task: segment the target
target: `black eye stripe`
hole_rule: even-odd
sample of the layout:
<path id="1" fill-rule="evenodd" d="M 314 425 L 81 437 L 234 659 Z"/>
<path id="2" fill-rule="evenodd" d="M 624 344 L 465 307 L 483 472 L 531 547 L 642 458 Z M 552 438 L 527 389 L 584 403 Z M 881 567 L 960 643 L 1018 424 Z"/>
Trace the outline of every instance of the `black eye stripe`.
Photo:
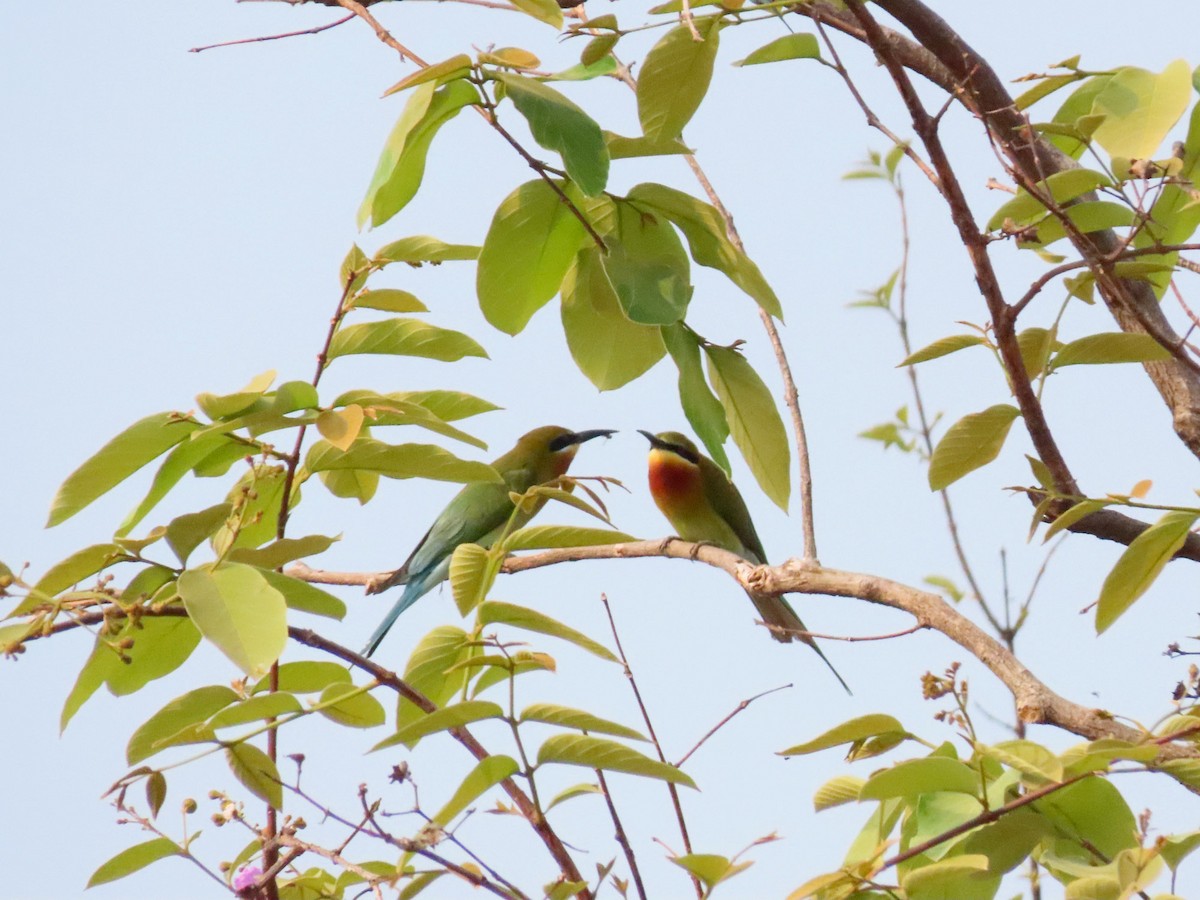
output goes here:
<path id="1" fill-rule="evenodd" d="M 573 445 L 576 441 L 576 435 L 571 433 L 554 438 L 550 443 L 549 448 L 551 452 L 557 452 Z"/>
<path id="2" fill-rule="evenodd" d="M 698 453 L 688 448 L 681 445 L 664 442 L 664 448 L 678 455 L 689 462 L 694 465 L 699 465 L 699 457 Z"/>

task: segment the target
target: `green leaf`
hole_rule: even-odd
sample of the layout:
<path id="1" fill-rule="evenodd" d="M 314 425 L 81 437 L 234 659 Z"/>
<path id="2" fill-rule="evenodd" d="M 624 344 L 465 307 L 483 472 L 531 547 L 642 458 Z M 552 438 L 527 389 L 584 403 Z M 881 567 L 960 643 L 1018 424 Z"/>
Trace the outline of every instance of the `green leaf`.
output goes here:
<path id="1" fill-rule="evenodd" d="M 517 773 L 520 767 L 513 758 L 503 755 L 494 755 L 481 760 L 462 781 L 452 797 L 433 817 L 432 821 L 444 828 L 448 827 L 449 823 L 486 791 L 492 787 Z"/>
<path id="2" fill-rule="evenodd" d="M 985 343 L 984 338 L 977 334 L 961 334 L 941 338 L 905 358 L 897 367 L 909 366 L 945 356 L 963 349 Z"/>
<path id="3" fill-rule="evenodd" d="M 328 359 L 355 354 L 379 354 L 421 357 L 443 361 L 455 361 L 469 356 L 487 358 L 486 350 L 474 340 L 463 333 L 407 318 L 393 318 L 381 321 L 362 323 L 341 328 L 334 336 L 329 348 Z"/>
<path id="4" fill-rule="evenodd" d="M 678 137 L 698 108 L 709 88 L 718 47 L 719 16 L 694 19 L 693 25 L 703 40 L 695 41 L 689 28 L 681 24 L 672 29 L 658 41 L 645 57 L 638 80 L 637 91 L 638 114 L 645 136 L 652 140 L 662 141 Z"/>
<path id="5" fill-rule="evenodd" d="M 688 257 L 677 234 L 665 217 L 659 218 L 627 202 L 618 202 L 616 206 L 616 228 L 614 233 L 606 236 L 609 252 L 600 260 L 624 313 L 633 322 L 646 325 L 667 325 L 683 320 L 692 293 Z"/>
<path id="6" fill-rule="evenodd" d="M 277 810 L 283 808 L 282 785 L 277 767 L 267 754 L 254 745 L 244 742 L 227 747 L 225 755 L 227 763 L 237 780 L 253 794 Z"/>
<path id="7" fill-rule="evenodd" d="M 1102 633 L 1134 603 L 1154 582 L 1165 566 L 1184 543 L 1200 514 L 1187 511 L 1171 511 L 1164 514 L 1159 520 L 1130 543 L 1104 581 L 1097 605 L 1096 620 L 1097 633 Z"/>
<path id="8" fill-rule="evenodd" d="M 120 879 L 137 871 L 157 861 L 170 856 L 181 855 L 179 846 L 173 841 L 167 838 L 159 837 L 147 841 L 121 851 L 98 868 L 91 876 L 85 887 L 89 888 Z"/>
<path id="9" fill-rule="evenodd" d="M 238 548 L 230 552 L 228 558 L 232 561 L 242 562 L 268 569 L 278 568 L 292 561 L 322 553 L 341 538 L 321 535 L 311 535 L 301 538 L 284 538 L 257 549 Z"/>
<path id="10" fill-rule="evenodd" d="M 747 57 L 732 64 L 736 66 L 755 65 L 792 59 L 821 59 L 817 35 L 806 33 L 793 33 L 774 40 L 750 53 Z"/>
<path id="11" fill-rule="evenodd" d="M 513 0 L 513 4 L 516 8 L 538 20 L 561 30 L 563 26 L 563 12 L 555 0 Z"/>
<path id="12" fill-rule="evenodd" d="M 238 701 L 238 696 L 230 687 L 215 685 L 195 689 L 171 701 L 152 716 L 131 735 L 127 745 L 126 758 L 129 765 L 135 765 L 157 752 L 166 740 L 189 726 L 204 722 L 225 707 Z"/>
<path id="13" fill-rule="evenodd" d="M 698 336 L 681 324 L 661 328 L 664 342 L 679 371 L 678 389 L 683 410 L 690 424 L 714 461 L 729 474 L 730 466 L 723 445 L 730 431 L 723 405 L 713 394 L 704 376 L 700 361 L 700 341 Z"/>
<path id="14" fill-rule="evenodd" d="M 318 711 L 327 718 L 343 726 L 357 728 L 369 728 L 384 724 L 386 720 L 386 713 L 381 703 L 369 693 L 349 683 L 334 683 L 327 686 L 322 692 L 319 702 L 320 707 Z"/>
<path id="15" fill-rule="evenodd" d="M 288 714 L 301 712 L 303 708 L 297 698 L 288 692 L 281 692 L 260 694 L 224 708 L 209 720 L 209 725 L 215 729 L 230 727 L 256 721 L 279 717 Z"/>
<path id="16" fill-rule="evenodd" d="M 414 295 L 407 291 L 396 289 L 376 289 L 372 290 L 363 290 L 350 299 L 347 305 L 349 309 L 371 309 L 397 313 L 428 312 L 428 307 Z"/>
<path id="17" fill-rule="evenodd" d="M 930 461 L 928 480 L 932 490 L 942 490 L 972 471 L 989 463 L 998 456 L 1013 422 L 1020 414 L 1016 408 L 1007 404 L 999 404 L 982 411 L 965 416 L 950 427 L 934 449 Z"/>
<path id="18" fill-rule="evenodd" d="M 642 183 L 634 187 L 628 194 L 628 199 L 662 214 L 682 231 L 688 243 L 692 257 L 698 264 L 719 270 L 770 314 L 779 319 L 783 318 L 780 301 L 754 262 L 730 240 L 724 219 L 715 207 L 681 191 L 657 183 Z"/>
<path id="19" fill-rule="evenodd" d="M 503 718 L 504 710 L 493 701 L 467 700 L 437 710 L 404 726 L 371 748 L 372 752 L 401 744 L 412 748 L 418 740 L 428 735 L 448 730 L 486 719 Z"/>
<path id="20" fill-rule="evenodd" d="M 523 550 L 601 546 L 636 540 L 633 536 L 612 529 L 592 528 L 575 526 L 541 525 L 522 528 L 509 535 L 501 544 L 502 550 L 507 553 Z"/>
<path id="21" fill-rule="evenodd" d="M 1064 345 L 1054 356 L 1051 362 L 1052 368 L 1056 369 L 1071 365 L 1092 364 L 1137 363 L 1165 360 L 1171 358 L 1170 352 L 1151 336 L 1144 333 L 1113 332 L 1089 335 Z"/>
<path id="22" fill-rule="evenodd" d="M 1111 179 L 1102 172 L 1081 168 L 1072 168 L 1053 174 L 1036 185 L 1038 194 L 1047 194 L 1060 206 L 1082 195 L 1112 184 Z M 999 230 L 1007 220 L 1020 227 L 1032 224 L 1047 214 L 1047 208 L 1029 192 L 1022 190 L 1013 198 L 1000 206 L 987 224 L 987 231 Z"/>
<path id="23" fill-rule="evenodd" d="M 519 334 L 535 312 L 559 292 L 564 277 L 585 236 L 583 226 L 553 189 L 539 178 L 523 184 L 505 198 L 497 208 L 480 254 L 476 284 L 481 310 L 492 325 L 509 334 Z"/>
<path id="24" fill-rule="evenodd" d="M 202 411 L 211 419 L 231 418 L 248 410 L 269 390 L 275 379 L 277 373 L 273 370 L 269 370 L 256 376 L 240 391 L 226 395 L 217 395 L 206 391 L 196 396 L 196 401 Z"/>
<path id="25" fill-rule="evenodd" d="M 505 624 L 525 630 L 552 636 L 576 645 L 607 661 L 616 663 L 620 661 L 607 648 L 580 632 L 554 619 L 532 609 L 497 601 L 488 601 L 479 605 L 479 624 Z"/>
<path id="26" fill-rule="evenodd" d="M 371 428 L 389 426 L 413 425 L 485 449 L 487 445 L 481 440 L 451 425 L 421 404 L 404 399 L 401 391 L 390 394 L 376 394 L 361 389 L 344 393 L 341 398 L 354 398 L 346 401 L 346 409 L 357 407 L 365 414 Z"/>
<path id="27" fill-rule="evenodd" d="M 124 553 L 118 545 L 110 543 L 89 546 L 79 550 L 47 569 L 34 585 L 26 602 L 21 604 L 12 615 L 23 613 L 27 604 L 30 608 L 46 598 L 55 596 L 62 591 L 72 587 L 82 580 L 103 570 L 119 558 L 123 557 Z"/>
<path id="28" fill-rule="evenodd" d="M 933 862 L 926 862 L 901 875 L 900 882 L 907 900 L 944 900 L 951 897 L 957 900 L 992 900 L 999 886 L 1000 878 L 988 872 L 989 862 L 987 857 L 980 854 L 963 854 Z"/>
<path id="29" fill-rule="evenodd" d="M 853 802 L 857 802 L 860 792 L 865 780 L 855 776 L 844 775 L 835 777 L 824 783 L 815 793 L 813 799 L 814 811 L 818 812 L 831 808 Z"/>
<path id="30" fill-rule="evenodd" d="M 278 690 L 299 694 L 315 693 L 323 690 L 331 684 L 348 684 L 352 681 L 349 671 L 341 664 L 322 661 L 299 661 L 280 664 L 278 668 Z M 259 693 L 270 688 L 270 676 L 264 676 L 254 687 L 252 693 Z"/>
<path id="31" fill-rule="evenodd" d="M 404 238 L 385 245 L 376 253 L 373 261 L 377 264 L 400 262 L 416 266 L 427 262 L 438 263 L 448 261 L 465 261 L 478 259 L 481 248 L 471 245 L 449 244 L 439 239 L 424 235 L 417 235 Z"/>
<path id="32" fill-rule="evenodd" d="M 138 421 L 113 438 L 69 476 L 59 488 L 52 503 L 46 527 L 52 527 L 68 519 L 151 461 L 172 448 L 201 427 L 198 423 L 181 418 L 181 414 L 167 412 L 152 415 Z"/>
<path id="33" fill-rule="evenodd" d="M 492 76 L 505 86 L 506 95 L 528 122 L 532 135 L 540 146 L 560 154 L 569 177 L 588 196 L 594 197 L 602 193 L 607 183 L 609 167 L 609 156 L 600 127 L 586 112 L 558 91 L 534 79 L 499 71 Z"/>
<path id="34" fill-rule="evenodd" d="M 618 33 L 599 34 L 590 40 L 582 52 L 580 58 L 581 65 L 589 67 L 604 59 L 609 58 L 612 50 L 616 45 L 620 37 Z"/>
<path id="35" fill-rule="evenodd" d="M 406 683 L 438 706 L 443 705 L 463 688 L 467 677 L 467 670 L 453 668 L 474 653 L 469 637 L 460 627 L 440 626 L 430 632 L 418 642 L 407 662 L 403 678 Z M 427 713 L 402 696 L 398 702 L 396 721 L 397 729 L 425 717 Z"/>
<path id="36" fill-rule="evenodd" d="M 599 794 L 603 793 L 598 785 L 590 783 L 580 783 L 564 789 L 554 796 L 545 807 L 546 812 L 560 804 L 576 797 L 593 794 Z"/>
<path id="37" fill-rule="evenodd" d="M 1036 802 L 1036 809 L 1050 821 L 1052 827 L 1062 836 L 1077 841 L 1081 839 L 1091 844 L 1085 858 L 1094 859 L 1091 854 L 1097 851 L 1111 859 L 1123 850 L 1136 846 L 1137 824 L 1134 816 L 1117 788 L 1108 780 L 1101 778 L 1088 778 L 1057 791 Z"/>
<path id="38" fill-rule="evenodd" d="M 197 546 L 215 533 L 225 524 L 233 510 L 232 504 L 225 502 L 194 513 L 185 514 L 177 517 L 168 524 L 165 537 L 168 544 L 181 563 L 185 565 L 190 554 Z"/>
<path id="39" fill-rule="evenodd" d="M 384 97 L 427 82 L 434 82 L 439 85 L 451 80 L 466 77 L 472 66 L 472 59 L 467 54 L 459 54 L 441 62 L 426 66 L 398 82 L 383 93 Z"/>
<path id="40" fill-rule="evenodd" d="M 928 757 L 904 761 L 875 773 L 864 784 L 859 795 L 859 800 L 882 800 L 894 797 L 914 797 L 921 794 L 949 791 L 977 796 L 981 788 L 980 775 L 968 765 L 958 760 L 945 757 Z"/>
<path id="41" fill-rule="evenodd" d="M 147 777 L 145 786 L 147 802 L 152 818 L 156 818 L 166 798 L 167 792 L 167 783 L 164 775 L 159 771 L 154 771 Z"/>
<path id="42" fill-rule="evenodd" d="M 214 549 L 219 554 L 235 547 L 256 547 L 275 538 L 278 531 L 278 520 L 287 474 L 282 465 L 270 466 L 256 463 L 253 468 L 246 472 L 228 493 L 227 499 L 233 505 L 234 515 L 219 527 L 211 540 Z"/>
<path id="43" fill-rule="evenodd" d="M 1200 830 L 1185 833 L 1167 836 L 1159 848 L 1160 854 L 1172 872 L 1176 871 L 1183 860 L 1200 846 Z"/>
<path id="44" fill-rule="evenodd" d="M 604 131 L 605 138 L 611 159 L 634 158 L 673 155 L 685 155 L 692 152 L 678 137 L 660 140 L 652 140 L 644 136 L 627 137 L 608 131 Z"/>
<path id="45" fill-rule="evenodd" d="M 907 735 L 907 731 L 899 721 L 890 715 L 882 714 L 870 714 L 849 720 L 805 743 L 798 744 L 778 753 L 782 756 L 795 756 L 808 754 L 843 744 L 859 742 L 871 737 L 895 733 Z"/>
<path id="46" fill-rule="evenodd" d="M 598 717 L 584 711 L 554 704 L 538 703 L 527 707 L 520 713 L 519 722 L 535 721 L 583 731 L 600 733 L 642 741 L 648 740 L 636 730 L 612 721 Z"/>
<path id="47" fill-rule="evenodd" d="M 496 558 L 485 548 L 473 543 L 464 543 L 455 547 L 451 559 L 449 571 L 449 579 L 455 604 L 460 614 L 465 616 L 483 602 L 494 583 L 500 567 L 500 559 Z"/>
<path id="48" fill-rule="evenodd" d="M 1135 214 L 1128 206 L 1110 201 L 1084 201 L 1072 205 L 1065 210 L 1066 217 L 1081 233 L 1086 233 L 1129 226 L 1135 223 Z M 1048 245 L 1066 236 L 1068 230 L 1059 217 L 1049 217 L 1037 227 L 1036 242 L 1042 245 Z"/>
<path id="49" fill-rule="evenodd" d="M 271 586 L 260 570 L 240 563 L 224 563 L 219 565 L 210 564 L 186 571 L 178 578 L 178 589 L 189 615 L 201 633 L 246 674 L 255 679 L 260 678 L 279 657 L 287 642 L 286 604 L 281 593 Z"/>
<path id="50" fill-rule="evenodd" d="M 288 608 L 294 610 L 337 620 L 343 619 L 347 610 L 344 602 L 331 594 L 309 583 L 285 574 L 261 568 L 260 573 L 272 587 L 282 595 Z"/>
<path id="51" fill-rule="evenodd" d="M 1032 327 L 1023 330 L 1017 334 L 1017 342 L 1026 375 L 1031 380 L 1035 378 L 1045 370 L 1049 356 L 1058 343 L 1056 337 L 1056 329 L 1049 329 L 1038 327 Z"/>
<path id="52" fill-rule="evenodd" d="M 1089 515 L 1110 505 L 1111 501 L 1087 499 L 1076 503 L 1050 523 L 1043 538 L 1043 542 L 1047 541 L 1056 534 Z"/>
<path id="53" fill-rule="evenodd" d="M 978 749 L 981 754 L 1021 773 L 1022 780 L 1027 786 L 1037 787 L 1063 780 L 1063 765 L 1057 756 L 1046 748 L 1034 742 L 1026 740 L 1011 740 L 988 746 L 981 745 Z"/>
<path id="54" fill-rule="evenodd" d="M 227 460 L 232 463 L 252 451 L 245 444 L 233 440 L 225 434 L 216 433 L 182 442 L 167 455 L 155 475 L 148 493 L 117 529 L 116 536 L 121 537 L 128 534 L 187 473 L 193 471 L 200 475 L 200 467 Z"/>
<path id="55" fill-rule="evenodd" d="M 488 464 L 463 460 L 436 445 L 416 444 L 390 445 L 373 439 L 360 437 L 348 452 L 339 451 L 327 442 L 318 442 L 310 449 L 305 466 L 312 472 L 355 469 L 376 472 L 388 478 L 401 479 L 416 477 L 463 483 L 482 481 L 500 482 L 500 476 Z"/>
<path id="56" fill-rule="evenodd" d="M 422 84 L 414 89 L 401 116 L 386 142 L 370 185 L 358 213 L 358 224 L 360 228 L 369 222 L 374 227 L 379 227 L 406 206 L 415 195 L 423 177 L 428 150 L 439 129 L 465 106 L 480 102 L 476 87 L 464 80 L 455 80 L 440 88 L 433 82 Z"/>
<path id="57" fill-rule="evenodd" d="M 625 745 L 610 740 L 584 735 L 563 734 L 550 737 L 538 749 L 537 766 L 553 763 L 582 766 L 593 769 L 637 775 L 696 788 L 695 783 L 687 774 L 674 766 L 653 759 Z"/>
<path id="58" fill-rule="evenodd" d="M 596 247 L 584 247 L 578 254 L 562 285 L 561 318 L 570 353 L 582 373 L 601 391 L 618 389 L 648 371 L 666 352 L 659 328 L 633 322 L 625 316 Z"/>
<path id="59" fill-rule="evenodd" d="M 786 513 L 790 492 L 790 448 L 786 432 L 770 391 L 757 373 L 738 351 L 706 344 L 704 351 L 707 356 L 709 377 L 724 408 L 732 437 L 764 493 Z"/>
<path id="60" fill-rule="evenodd" d="M 1134 67 L 1122 67 L 1116 72 L 1095 98 L 1093 112 L 1104 114 L 1106 118 L 1094 134 L 1094 138 L 1111 156 L 1144 159 L 1153 158 L 1170 130 L 1184 113 L 1191 99 L 1191 68 L 1183 59 L 1170 63 L 1161 74 Z"/>
<path id="61" fill-rule="evenodd" d="M 201 635 L 191 619 L 182 617 L 142 617 L 137 623 L 131 622 L 120 633 L 120 638 L 132 638 L 132 645 L 123 651 L 126 660 L 113 667 L 104 680 L 108 689 L 114 696 L 126 696 L 139 690 L 151 681 L 161 678 L 175 671 L 189 658 L 200 642 Z"/>
<path id="62" fill-rule="evenodd" d="M 708 891 L 712 890 L 717 884 L 730 878 L 753 865 L 753 861 L 735 863 L 725 857 L 714 854 L 693 854 L 669 857 L 670 861 L 684 869 L 704 883 Z"/>

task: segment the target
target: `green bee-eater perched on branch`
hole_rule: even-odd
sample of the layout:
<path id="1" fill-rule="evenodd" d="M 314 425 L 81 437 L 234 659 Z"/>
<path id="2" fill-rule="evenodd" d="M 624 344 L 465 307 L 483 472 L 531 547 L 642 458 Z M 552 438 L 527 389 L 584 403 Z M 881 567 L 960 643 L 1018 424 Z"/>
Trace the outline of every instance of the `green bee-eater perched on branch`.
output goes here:
<path id="1" fill-rule="evenodd" d="M 371 655 L 400 615 L 419 598 L 448 577 L 450 561 L 456 547 L 466 542 L 488 547 L 498 538 L 512 519 L 512 528 L 522 527 L 540 510 L 545 501 L 539 499 L 514 515 L 515 506 L 509 492 L 522 494 L 537 485 L 549 482 L 565 474 L 574 458 L 580 444 L 597 437 L 613 435 L 613 430 L 600 429 L 577 432 L 558 426 L 543 426 L 523 435 L 514 447 L 491 464 L 503 479 L 503 483 L 483 482 L 468 484 L 448 504 L 402 566 L 384 580 L 370 586 L 367 592 L 378 593 L 400 583 L 406 586 L 404 592 L 371 637 L 364 654 Z"/>
<path id="2" fill-rule="evenodd" d="M 717 464 L 699 452 L 693 442 L 678 432 L 651 433 L 643 430 L 642 434 L 650 441 L 648 473 L 651 493 L 656 504 L 682 539 L 717 546 L 737 554 L 753 564 L 766 564 L 766 556 L 744 500 L 736 487 Z M 798 638 L 815 650 L 849 693 L 849 688 L 810 636 L 801 633 L 808 630 L 792 607 L 781 596 L 747 591 L 757 611 L 775 639 L 786 643 Z"/>

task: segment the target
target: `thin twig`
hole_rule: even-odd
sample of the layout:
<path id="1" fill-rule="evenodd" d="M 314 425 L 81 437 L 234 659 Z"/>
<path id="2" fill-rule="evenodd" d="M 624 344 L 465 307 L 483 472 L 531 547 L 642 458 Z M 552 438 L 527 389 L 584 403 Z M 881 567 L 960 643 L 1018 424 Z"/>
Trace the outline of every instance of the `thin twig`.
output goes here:
<path id="1" fill-rule="evenodd" d="M 701 737 L 697 743 L 674 764 L 676 768 L 681 768 L 686 761 L 719 730 L 736 716 L 746 709 L 756 700 L 773 693 L 793 687 L 791 682 L 762 692 L 739 702 L 736 707 L 719 721 Z"/>
<path id="2" fill-rule="evenodd" d="M 307 29 L 272 35 L 232 40 L 213 44 L 190 48 L 188 52 L 197 53 L 212 49 L 231 46 L 271 41 L 293 37 L 316 34 L 326 31 L 352 20 L 356 16 L 352 13 L 333 22 Z"/>
<path id="3" fill-rule="evenodd" d="M 661 762 L 669 764 L 657 735 L 622 645 L 611 608 L 606 595 L 601 594 L 601 598 L 610 626 L 619 658 L 622 664 L 625 676 L 630 685 L 652 743 Z M 666 782 L 666 786 L 671 798 L 686 853 L 692 853 L 692 847 L 677 787 L 673 782 Z M 692 874 L 693 884 L 699 900 L 704 900 L 704 890 L 698 878 Z"/>
<path id="4" fill-rule="evenodd" d="M 596 769 L 595 772 L 612 821 L 615 829 L 615 837 L 626 859 L 637 894 L 640 900 L 647 900 L 647 896 L 636 857 L 620 818 L 610 791 L 605 775 L 601 769 Z"/>

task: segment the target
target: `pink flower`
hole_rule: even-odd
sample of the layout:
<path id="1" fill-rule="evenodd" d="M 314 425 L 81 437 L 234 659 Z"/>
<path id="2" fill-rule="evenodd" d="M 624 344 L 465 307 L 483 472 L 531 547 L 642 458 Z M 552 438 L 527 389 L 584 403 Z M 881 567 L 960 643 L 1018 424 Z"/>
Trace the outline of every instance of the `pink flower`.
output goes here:
<path id="1" fill-rule="evenodd" d="M 233 879 L 232 885 L 236 891 L 243 891 L 253 886 L 262 875 L 261 869 L 255 866 L 241 868 Z"/>

